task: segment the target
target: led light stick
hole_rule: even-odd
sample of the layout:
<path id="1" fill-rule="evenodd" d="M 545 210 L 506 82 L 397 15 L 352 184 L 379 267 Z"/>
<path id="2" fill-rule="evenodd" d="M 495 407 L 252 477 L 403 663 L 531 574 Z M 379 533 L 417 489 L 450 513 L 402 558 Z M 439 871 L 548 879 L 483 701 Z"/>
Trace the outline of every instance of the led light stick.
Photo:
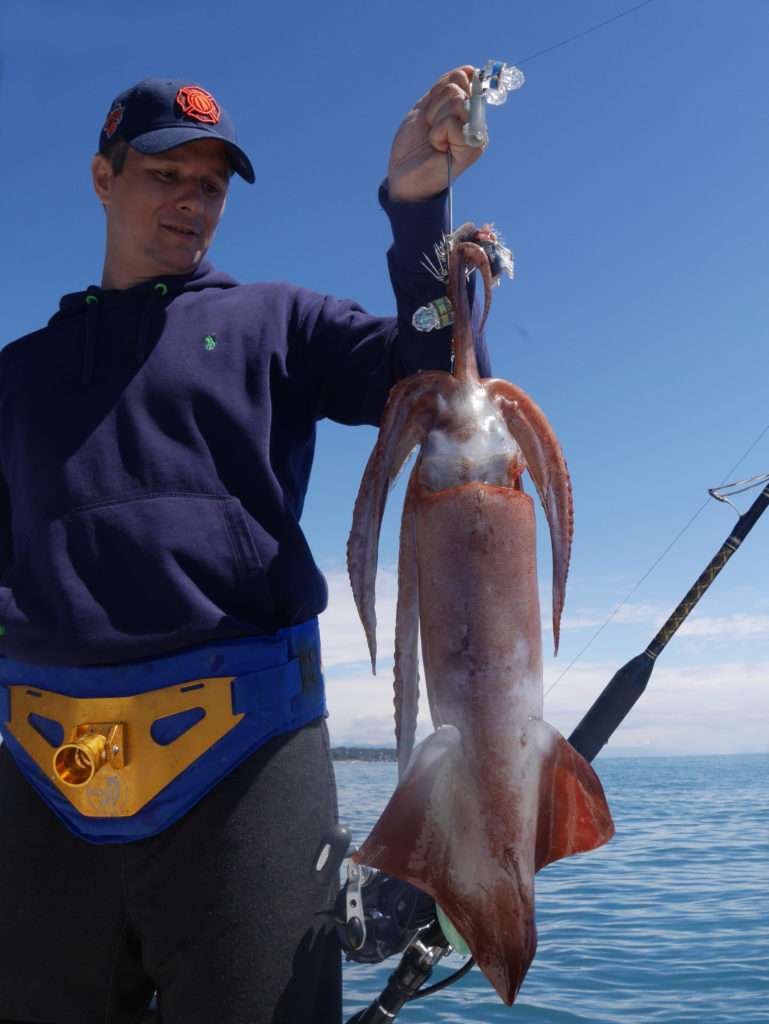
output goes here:
<path id="1" fill-rule="evenodd" d="M 465 103 L 470 115 L 469 120 L 463 127 L 465 142 L 475 148 L 485 147 L 488 142 L 488 133 L 486 125 L 486 103 L 497 106 L 506 102 L 508 92 L 519 89 L 524 83 L 525 79 L 522 71 L 518 67 L 489 59 L 483 69 L 476 69 L 473 74 L 470 97 Z"/>

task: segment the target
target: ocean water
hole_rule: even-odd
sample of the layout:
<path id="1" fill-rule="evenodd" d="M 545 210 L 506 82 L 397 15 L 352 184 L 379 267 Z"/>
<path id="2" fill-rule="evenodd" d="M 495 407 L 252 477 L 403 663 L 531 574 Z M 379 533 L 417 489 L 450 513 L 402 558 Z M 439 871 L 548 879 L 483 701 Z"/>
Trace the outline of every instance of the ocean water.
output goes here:
<path id="1" fill-rule="evenodd" d="M 769 1024 L 769 754 L 725 757 L 601 758 L 596 762 L 618 831 L 606 847 L 550 865 L 536 876 L 538 951 L 514 1007 L 505 1007 L 477 968 L 450 989 L 405 1007 L 397 1019 L 405 1024 L 666 1024 Z M 336 763 L 342 821 L 352 829 L 356 842 L 362 841 L 393 790 L 396 774 L 394 764 Z M 345 965 L 345 1019 L 377 997 L 398 961 L 396 957 L 378 966 Z M 431 982 L 458 968 L 464 960 L 453 955 L 436 968 Z"/>

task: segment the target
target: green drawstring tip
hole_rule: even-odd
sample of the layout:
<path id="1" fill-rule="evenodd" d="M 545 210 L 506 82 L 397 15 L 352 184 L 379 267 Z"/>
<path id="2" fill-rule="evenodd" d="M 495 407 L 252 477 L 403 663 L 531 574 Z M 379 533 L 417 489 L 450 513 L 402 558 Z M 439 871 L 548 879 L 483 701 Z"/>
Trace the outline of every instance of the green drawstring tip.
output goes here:
<path id="1" fill-rule="evenodd" d="M 154 285 L 154 290 L 160 293 L 164 297 L 168 294 L 168 287 L 165 283 L 159 282 Z"/>
<path id="2" fill-rule="evenodd" d="M 99 303 L 99 297 L 93 294 L 88 294 L 85 298 L 86 304 L 90 304 Z"/>
<path id="3" fill-rule="evenodd" d="M 216 339 L 214 335 L 208 334 L 204 339 L 204 346 L 207 351 L 212 351 L 216 346 Z"/>
<path id="4" fill-rule="evenodd" d="M 470 955 L 470 950 L 466 943 L 442 910 L 440 906 L 436 904 L 437 919 L 443 933 L 447 940 L 456 952 L 461 955 Z"/>

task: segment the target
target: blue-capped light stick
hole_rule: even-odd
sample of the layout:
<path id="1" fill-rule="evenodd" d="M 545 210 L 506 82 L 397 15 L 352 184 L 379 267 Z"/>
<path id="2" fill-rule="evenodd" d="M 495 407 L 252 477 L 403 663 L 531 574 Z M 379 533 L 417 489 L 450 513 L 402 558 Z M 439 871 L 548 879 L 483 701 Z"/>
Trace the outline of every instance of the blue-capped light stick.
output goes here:
<path id="1" fill-rule="evenodd" d="M 508 92 L 519 89 L 524 83 L 525 79 L 523 73 L 519 68 L 499 61 L 489 60 L 483 68 L 474 70 L 470 96 L 466 103 L 470 116 L 463 128 L 464 137 L 467 144 L 477 148 L 484 147 L 488 142 L 488 133 L 486 125 L 486 103 L 496 106 L 506 102 Z"/>

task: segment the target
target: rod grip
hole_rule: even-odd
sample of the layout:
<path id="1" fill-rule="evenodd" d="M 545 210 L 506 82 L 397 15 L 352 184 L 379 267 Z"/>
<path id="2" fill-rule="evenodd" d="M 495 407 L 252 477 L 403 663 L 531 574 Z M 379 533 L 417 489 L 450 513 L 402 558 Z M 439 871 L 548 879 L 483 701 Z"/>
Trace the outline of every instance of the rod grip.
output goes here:
<path id="1" fill-rule="evenodd" d="M 610 681 L 569 737 L 570 744 L 589 762 L 594 759 L 644 692 L 654 666 L 654 660 L 644 652 L 638 655 L 617 671 Z"/>

